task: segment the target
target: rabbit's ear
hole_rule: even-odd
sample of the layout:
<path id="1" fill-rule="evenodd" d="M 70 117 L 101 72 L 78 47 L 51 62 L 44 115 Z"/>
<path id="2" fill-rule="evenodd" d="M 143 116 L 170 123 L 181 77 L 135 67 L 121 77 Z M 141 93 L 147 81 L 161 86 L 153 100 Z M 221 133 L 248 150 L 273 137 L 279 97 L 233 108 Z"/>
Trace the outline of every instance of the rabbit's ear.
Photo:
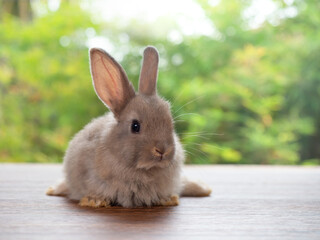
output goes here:
<path id="1" fill-rule="evenodd" d="M 144 51 L 144 55 L 143 62 L 140 75 L 139 84 L 139 92 L 145 95 L 152 95 L 156 94 L 156 87 L 158 72 L 158 68 L 159 56 L 158 52 L 155 47 L 148 46 Z"/>
<path id="2" fill-rule="evenodd" d="M 90 51 L 90 65 L 93 82 L 94 87 L 97 94 L 100 99 L 114 114 L 117 119 L 121 112 L 129 101 L 135 96 L 135 92 L 133 86 L 129 81 L 125 72 L 121 66 L 107 53 L 103 49 L 93 48 Z"/>

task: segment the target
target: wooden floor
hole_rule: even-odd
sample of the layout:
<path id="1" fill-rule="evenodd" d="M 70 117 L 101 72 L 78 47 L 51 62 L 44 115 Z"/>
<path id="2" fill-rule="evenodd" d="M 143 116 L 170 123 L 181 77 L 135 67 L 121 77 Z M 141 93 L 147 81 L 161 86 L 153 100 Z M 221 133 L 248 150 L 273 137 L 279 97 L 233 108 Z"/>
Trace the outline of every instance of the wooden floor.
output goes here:
<path id="1" fill-rule="evenodd" d="M 61 175 L 61 165 L 23 165 L 1 164 L 0 169 L 0 239 L 6 240 L 13 239 L 138 239 L 300 239 L 320 239 L 320 168 L 295 167 L 243 166 L 187 166 L 184 173 L 194 178 L 200 179 L 209 184 L 213 190 L 212 196 L 204 198 L 182 198 L 178 207 L 161 207 L 133 209 L 127 209 L 116 207 L 109 209 L 99 209 L 81 208 L 75 203 L 60 197 L 49 197 L 44 194 L 47 187 L 55 182 Z"/>

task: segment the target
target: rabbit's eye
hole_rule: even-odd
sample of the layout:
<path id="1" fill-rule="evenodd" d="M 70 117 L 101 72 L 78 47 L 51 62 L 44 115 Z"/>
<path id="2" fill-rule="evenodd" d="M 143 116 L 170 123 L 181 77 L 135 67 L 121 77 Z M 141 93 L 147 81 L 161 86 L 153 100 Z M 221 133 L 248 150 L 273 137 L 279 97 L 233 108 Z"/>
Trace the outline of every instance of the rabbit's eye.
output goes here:
<path id="1" fill-rule="evenodd" d="M 139 133 L 140 129 L 140 125 L 139 121 L 135 120 L 133 120 L 131 125 L 131 129 L 132 133 Z"/>

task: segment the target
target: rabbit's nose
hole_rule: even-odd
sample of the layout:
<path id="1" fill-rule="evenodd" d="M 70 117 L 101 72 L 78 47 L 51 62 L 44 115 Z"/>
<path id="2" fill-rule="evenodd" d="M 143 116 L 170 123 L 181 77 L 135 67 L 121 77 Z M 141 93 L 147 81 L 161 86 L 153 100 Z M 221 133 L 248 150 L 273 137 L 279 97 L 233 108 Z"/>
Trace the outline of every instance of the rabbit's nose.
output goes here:
<path id="1" fill-rule="evenodd" d="M 157 148 L 155 148 L 155 152 L 156 152 L 161 155 L 163 154 L 162 150 L 160 150 Z"/>
<path id="2" fill-rule="evenodd" d="M 156 147 L 154 147 L 152 152 L 153 152 L 154 155 L 162 158 L 163 154 L 164 154 L 164 150 L 160 148 Z"/>

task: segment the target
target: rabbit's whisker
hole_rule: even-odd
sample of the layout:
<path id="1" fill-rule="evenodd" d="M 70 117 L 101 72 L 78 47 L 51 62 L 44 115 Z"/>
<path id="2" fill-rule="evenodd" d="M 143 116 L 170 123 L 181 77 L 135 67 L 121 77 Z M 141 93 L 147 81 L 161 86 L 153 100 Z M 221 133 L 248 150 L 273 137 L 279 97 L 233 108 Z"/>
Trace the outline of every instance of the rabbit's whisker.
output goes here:
<path id="1" fill-rule="evenodd" d="M 177 122 L 185 122 L 187 120 L 174 120 L 175 124 Z"/>
<path id="2" fill-rule="evenodd" d="M 185 150 L 183 151 L 185 152 L 190 155 L 191 155 L 196 158 L 197 156 L 193 153 L 189 151 Z"/>
<path id="3" fill-rule="evenodd" d="M 221 136 L 225 134 L 214 133 L 200 132 L 188 132 L 186 133 L 182 133 L 179 135 L 195 135 L 195 134 L 203 136 L 204 135 L 211 136 L 215 136 L 213 135 Z"/>
<path id="4" fill-rule="evenodd" d="M 180 95 L 178 95 L 171 101 L 170 101 L 173 106 L 176 102 L 178 98 L 179 99 L 183 93 L 183 91 L 178 94 Z"/>
<path id="5" fill-rule="evenodd" d="M 177 113 L 179 111 L 184 107 L 199 99 L 203 96 L 200 96 L 186 103 L 176 110 L 173 114 L 173 115 Z"/>
<path id="6" fill-rule="evenodd" d="M 211 145 L 212 147 L 220 150 L 224 150 L 224 148 L 223 147 L 219 147 L 217 146 Z"/>
<path id="7" fill-rule="evenodd" d="M 189 146 L 188 148 L 192 149 L 202 154 L 206 157 L 208 157 L 208 155 L 203 151 L 199 149 L 195 148 Z"/>
<path id="8" fill-rule="evenodd" d="M 196 113 L 184 113 L 182 114 L 181 114 L 173 118 L 174 120 L 182 116 L 189 115 L 200 115 Z"/>
<path id="9" fill-rule="evenodd" d="M 191 142 L 193 143 L 186 143 L 181 145 L 188 147 L 188 145 L 194 145 L 201 146 L 204 144 L 197 143 Z M 219 147 L 217 146 L 211 145 L 213 147 L 221 150 L 225 150 L 224 149 L 223 147 Z"/>
<path id="10" fill-rule="evenodd" d="M 198 137 L 206 140 L 210 140 L 208 139 L 210 138 L 199 135 L 189 135 L 181 137 L 181 139 L 185 139 L 191 137 Z"/>
<path id="11" fill-rule="evenodd" d="M 199 158 L 202 162 L 206 162 L 204 161 L 206 160 L 201 157 L 197 155 L 197 156 L 193 153 L 189 151 L 185 150 L 183 151 L 191 155 L 196 158 Z"/>
<path id="12" fill-rule="evenodd" d="M 190 143 L 181 144 L 184 146 L 193 145 L 202 146 L 203 144 L 191 142 L 192 143 L 188 142 Z"/>

